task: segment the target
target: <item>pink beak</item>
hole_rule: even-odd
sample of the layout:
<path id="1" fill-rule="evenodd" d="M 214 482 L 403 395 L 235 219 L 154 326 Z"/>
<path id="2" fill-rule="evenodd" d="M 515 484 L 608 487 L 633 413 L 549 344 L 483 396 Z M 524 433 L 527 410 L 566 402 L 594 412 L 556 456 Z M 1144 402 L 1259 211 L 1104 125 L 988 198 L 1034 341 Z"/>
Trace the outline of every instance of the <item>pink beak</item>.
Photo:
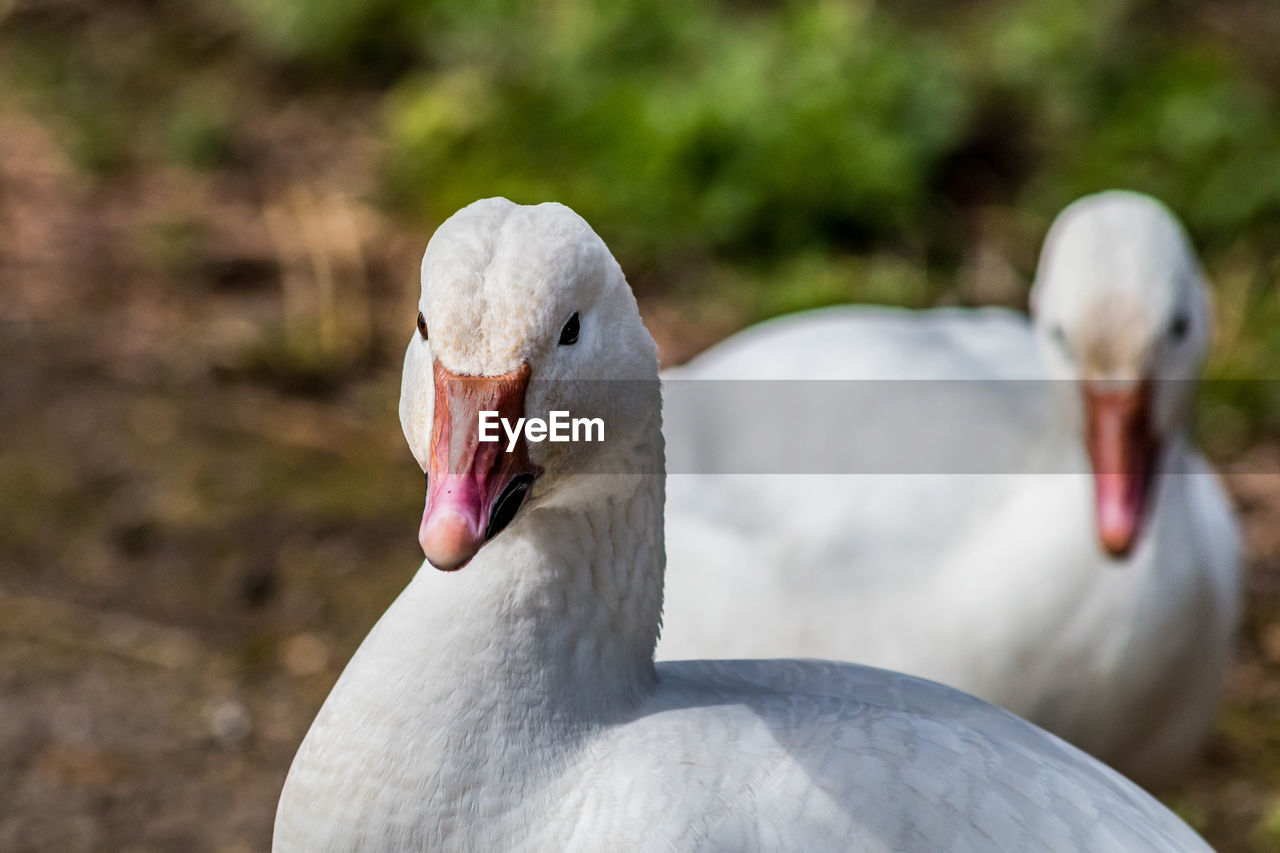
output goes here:
<path id="1" fill-rule="evenodd" d="M 1152 425 L 1150 383 L 1144 382 L 1134 387 L 1121 390 L 1105 390 L 1086 385 L 1084 395 L 1087 425 L 1086 442 L 1094 473 L 1097 528 L 1101 544 L 1108 553 L 1117 558 L 1126 556 L 1133 548 L 1147 516 L 1159 447 Z"/>
<path id="2" fill-rule="evenodd" d="M 500 417 L 514 421 L 524 416 L 525 396 L 530 375 L 527 363 L 507 374 L 494 377 L 479 377 L 453 374 L 436 362 L 434 366 L 434 415 L 427 473 L 427 498 L 418 538 L 429 563 L 444 572 L 459 569 L 472 559 L 485 542 L 497 535 L 512 519 L 540 470 L 529 462 L 527 445 L 522 435 L 509 453 L 505 436 L 495 442 L 479 441 L 479 414 L 483 411 L 496 411 Z"/>

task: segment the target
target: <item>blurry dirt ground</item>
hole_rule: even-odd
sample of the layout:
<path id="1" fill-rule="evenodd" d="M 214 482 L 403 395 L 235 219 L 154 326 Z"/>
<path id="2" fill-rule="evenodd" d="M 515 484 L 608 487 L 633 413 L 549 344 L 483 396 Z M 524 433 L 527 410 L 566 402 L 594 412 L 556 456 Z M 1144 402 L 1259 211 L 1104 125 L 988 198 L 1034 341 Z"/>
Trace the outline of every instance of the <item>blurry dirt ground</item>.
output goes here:
<path id="1" fill-rule="evenodd" d="M 309 721 L 356 644 L 421 562 L 415 538 L 422 479 L 402 443 L 395 411 L 399 352 L 414 330 L 417 264 L 427 235 L 384 220 L 360 201 L 370 160 L 357 106 L 336 103 L 330 113 L 264 115 L 251 165 L 205 173 L 154 169 L 87 184 L 59 155 L 46 127 L 22 113 L 0 114 L 0 850 L 266 850 L 283 775 Z M 1280 447 L 1263 446 L 1222 461 L 1247 529 L 1251 556 L 1249 614 L 1219 731 L 1189 782 L 1164 796 L 1222 851 L 1280 850 L 1280 476 L 1247 473 L 1280 470 Z M 679 360 L 731 329 L 733 318 L 691 314 L 641 288 L 642 309 L 668 360 Z"/>

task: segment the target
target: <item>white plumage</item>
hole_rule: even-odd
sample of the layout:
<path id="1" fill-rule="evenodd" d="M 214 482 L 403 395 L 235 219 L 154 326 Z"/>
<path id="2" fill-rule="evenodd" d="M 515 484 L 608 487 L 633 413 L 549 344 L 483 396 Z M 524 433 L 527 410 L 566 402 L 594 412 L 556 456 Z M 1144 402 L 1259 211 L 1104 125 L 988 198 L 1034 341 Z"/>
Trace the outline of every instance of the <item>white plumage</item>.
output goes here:
<path id="1" fill-rule="evenodd" d="M 768 441 L 723 421 L 718 399 L 751 396 L 726 390 L 694 392 L 686 379 L 828 379 L 832 396 L 861 395 L 863 406 L 847 413 L 847 445 L 815 448 L 835 471 L 879 470 L 866 446 L 883 447 L 909 474 L 673 476 L 668 488 L 668 545 L 667 618 L 658 658 L 800 656 L 846 659 L 920 675 L 958 687 L 1025 716 L 1147 783 L 1166 784 L 1186 763 L 1208 731 L 1219 701 L 1238 619 L 1241 581 L 1237 527 L 1217 478 L 1190 440 L 1188 412 L 1211 328 L 1207 291 L 1183 232 L 1165 208 L 1147 197 L 1115 191 L 1083 199 L 1063 213 L 1049 235 L 1033 295 L 1035 326 L 1012 312 L 988 309 L 917 312 L 846 307 L 785 317 L 745 331 L 668 375 L 668 393 L 687 403 L 668 415 L 667 436 L 724 470 L 747 471 Z M 1136 389 L 1144 378 L 1150 390 L 1149 425 L 1159 444 L 1144 516 L 1128 555 L 1110 556 L 1100 541 L 1099 506 L 1123 503 L 1092 477 L 1082 392 L 1098 382 Z"/>
<path id="2" fill-rule="evenodd" d="M 1207 849 L 1183 823 L 1128 781 L 1068 745 L 1003 711 L 937 684 L 857 666 L 813 662 L 704 662 L 653 665 L 664 565 L 662 447 L 656 354 L 622 274 L 598 236 L 566 207 L 488 200 L 469 206 L 439 228 L 425 257 L 421 304 L 431 340 L 414 339 L 407 351 L 400 416 L 410 445 L 437 490 L 447 481 L 457 494 L 429 496 L 422 537 L 427 554 L 447 552 L 452 564 L 470 540 L 436 534 L 440 501 L 459 500 L 465 486 L 440 477 L 442 430 L 465 430 L 456 413 L 468 388 L 498 388 L 457 374 L 508 377 L 531 371 L 523 411 L 544 417 L 552 407 L 605 417 L 610 433 L 605 445 L 528 444 L 529 461 L 542 472 L 512 522 L 453 573 L 424 566 L 373 629 L 336 684 L 296 756 L 279 803 L 274 844 L 276 851 L 533 850 L 1121 850 L 1166 851 Z M 557 346 L 561 324 L 575 312 L 581 317 L 581 337 L 573 346 Z M 633 382 L 549 382 L 609 377 Z"/>

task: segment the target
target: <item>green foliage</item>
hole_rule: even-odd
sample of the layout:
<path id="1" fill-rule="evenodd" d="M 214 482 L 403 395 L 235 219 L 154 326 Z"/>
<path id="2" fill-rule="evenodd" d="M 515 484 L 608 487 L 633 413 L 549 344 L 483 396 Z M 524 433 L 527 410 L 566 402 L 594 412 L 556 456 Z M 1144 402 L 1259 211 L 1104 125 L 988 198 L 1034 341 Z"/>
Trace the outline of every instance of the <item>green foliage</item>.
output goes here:
<path id="1" fill-rule="evenodd" d="M 720 301 L 741 302 L 745 321 L 755 321 L 782 314 L 831 305 L 854 303 L 888 303 L 925 308 L 933 291 L 924 265 L 906 258 L 882 253 L 874 255 L 836 254 L 820 250 L 812 250 L 763 267 L 739 268 L 728 274 L 729 280 L 721 283 L 715 295 Z"/>
<path id="2" fill-rule="evenodd" d="M 344 70 L 360 64 L 377 65 L 381 57 L 401 53 L 407 34 L 409 20 L 424 3 L 401 0 L 235 0 L 234 4 L 244 17 L 250 35 L 263 50 L 275 58 L 303 62 L 313 70 L 335 66 Z"/>
<path id="3" fill-rule="evenodd" d="M 232 145 L 230 132 L 225 118 L 218 106 L 199 96 L 195 96 L 190 99 L 181 99 L 176 103 L 165 128 L 165 145 L 170 157 L 178 163 L 197 169 L 211 169 L 224 164 L 230 157 Z"/>
<path id="4" fill-rule="evenodd" d="M 411 76 L 399 85 L 387 108 L 392 146 L 388 185 L 393 201 L 437 219 L 480 195 L 505 195 L 524 201 L 556 198 L 576 207 L 626 255 L 666 258 L 708 251 L 767 257 L 824 245 L 882 240 L 921 244 L 931 163 L 953 144 L 964 123 L 965 99 L 941 54 L 887 20 L 848 4 L 799 5 L 755 16 L 640 0 L 629 3 L 548 4 L 527 29 L 501 28 L 484 44 L 466 27 L 437 31 L 432 54 L 453 59 L 449 66 Z"/>
<path id="5" fill-rule="evenodd" d="M 1194 231 L 1218 243 L 1229 242 L 1240 229 L 1257 226 L 1280 217 L 1280 119 L 1276 96 L 1241 67 L 1241 60 L 1219 44 L 1182 41 L 1167 43 L 1132 31 L 1110 57 L 1085 50 L 1064 60 L 1069 67 L 1091 69 L 1064 92 L 1058 92 L 1058 72 L 1046 72 L 1043 79 L 1032 79 L 1021 100 L 1035 104 L 1036 119 L 1053 138 L 1040 140 L 1044 155 L 1028 199 L 1049 211 L 1084 193 L 1114 186 L 1132 187 L 1158 196 L 1187 218 Z"/>
<path id="6" fill-rule="evenodd" d="M 0 69 L 23 97 L 42 111 L 56 115 L 56 127 L 67 155 L 80 168 L 95 175 L 109 173 L 127 164 L 130 154 L 131 126 L 118 107 L 124 85 L 121 79 L 90 58 L 78 54 L 70 46 L 42 35 L 18 43 L 0 63 Z"/>
<path id="7" fill-rule="evenodd" d="M 403 78 L 387 101 L 389 199 L 436 220 L 477 196 L 502 193 L 523 201 L 558 197 L 576 207 L 603 230 L 624 255 L 650 262 L 696 254 L 775 261 L 805 253 L 890 248 L 943 257 L 959 226 L 945 193 L 955 156 L 980 142 L 994 172 L 1007 176 L 988 201 L 1031 208 L 1043 222 L 1073 197 L 1111 185 L 1154 192 L 1183 214 L 1196 236 L 1210 247 L 1226 247 L 1245 229 L 1277 230 L 1280 211 L 1280 123 L 1276 90 L 1236 47 L 1158 4 L 1133 0 L 991 2 L 929 27 L 907 27 L 888 10 L 858 2 L 780 3 L 744 11 L 719 4 L 670 4 L 651 0 L 521 3 L 403 4 L 399 20 L 418 22 L 417 70 Z M 980 121 L 993 112 L 1011 120 L 991 129 Z"/>
<path id="8" fill-rule="evenodd" d="M 743 319 L 852 299 L 919 305 L 957 296 L 955 265 L 973 251 L 975 211 L 989 205 L 1026 212 L 1017 243 L 1002 248 L 1026 278 L 1043 228 L 1062 206 L 1081 195 L 1116 185 L 1151 192 L 1184 217 L 1212 273 L 1243 275 L 1253 283 L 1228 295 L 1247 307 L 1215 358 L 1214 376 L 1268 376 L 1280 357 L 1280 304 L 1269 260 L 1280 240 L 1280 92 L 1261 39 L 1246 41 L 1204 21 L 1227 11 L 1192 0 L 1174 5 L 1153 0 L 992 0 L 957 7 L 924 0 L 894 5 L 858 0 L 672 3 L 661 0 L 374 0 L 279 0 L 263 5 L 241 0 L 252 31 L 276 56 L 303 63 L 367 64 L 370 43 L 400 55 L 401 68 L 385 99 L 385 201 L 434 222 L 478 197 L 501 194 L 523 202 L 560 199 L 588 217 L 640 281 L 664 280 L 715 300 Z M 1207 427 L 1229 436 L 1235 424 L 1280 423 L 1280 404 L 1262 383 L 1211 383 Z M 1280 33 L 1280 12 L 1252 0 L 1226 0 L 1243 21 L 1258 15 Z"/>
<path id="9" fill-rule="evenodd" d="M 959 263 L 972 261 L 993 209 L 1008 226 L 981 248 L 1029 279 L 1042 230 L 1061 207 L 1082 194 L 1118 185 L 1160 196 L 1186 220 L 1212 276 L 1249 280 L 1228 293 L 1240 318 L 1215 358 L 1214 375 L 1268 376 L 1280 360 L 1280 298 L 1272 261 L 1280 241 L 1280 79 L 1267 33 L 1280 34 L 1280 8 L 1263 0 L 1078 0 L 988 0 L 966 4 L 848 0 L 674 3 L 656 0 L 238 0 L 220 55 L 254 62 L 299 97 L 326 89 L 361 90 L 382 107 L 383 202 L 430 223 L 483 195 L 567 202 L 594 223 L 641 287 L 664 286 L 710 295 L 740 318 L 852 299 L 918 305 L 966 297 L 954 282 Z M 191 52 L 207 27 L 187 21 L 180 5 L 159 4 L 156 24 L 135 39 L 103 39 L 93 51 L 50 31 L 11 39 L 0 73 L 52 116 L 73 159 L 94 173 L 162 158 L 202 170 L 226 164 L 246 115 L 236 115 L 242 98 Z M 1234 410 L 1273 412 L 1279 404 L 1262 390 L 1223 396 Z"/>
<path id="10" fill-rule="evenodd" d="M 1280 848 L 1280 801 L 1274 801 L 1269 804 L 1266 814 L 1256 827 L 1252 834 L 1259 850 L 1275 850 Z"/>

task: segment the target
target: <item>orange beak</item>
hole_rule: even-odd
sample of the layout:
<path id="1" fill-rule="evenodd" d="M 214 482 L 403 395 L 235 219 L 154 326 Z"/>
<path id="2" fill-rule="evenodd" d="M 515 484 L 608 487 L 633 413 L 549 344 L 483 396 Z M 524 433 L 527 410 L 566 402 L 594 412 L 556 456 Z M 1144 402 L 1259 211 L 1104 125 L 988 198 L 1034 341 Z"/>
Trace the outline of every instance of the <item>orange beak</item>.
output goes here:
<path id="1" fill-rule="evenodd" d="M 1084 398 L 1087 424 L 1086 441 L 1094 475 L 1097 527 L 1101 544 L 1108 553 L 1117 558 L 1126 556 L 1134 547 L 1148 512 L 1159 447 L 1153 428 L 1151 414 L 1151 387 L 1148 381 L 1123 390 L 1103 390 L 1086 384 Z"/>
<path id="2" fill-rule="evenodd" d="M 434 413 L 427 474 L 426 503 L 418 537 L 428 561 L 438 569 L 449 572 L 460 568 L 472 559 L 479 549 L 512 521 L 540 470 L 530 462 L 523 434 L 509 453 L 505 434 L 496 443 L 479 441 L 479 416 L 482 411 L 493 411 L 513 423 L 523 416 L 530 369 L 527 363 L 502 376 L 482 377 L 453 374 L 436 362 L 434 366 Z"/>

